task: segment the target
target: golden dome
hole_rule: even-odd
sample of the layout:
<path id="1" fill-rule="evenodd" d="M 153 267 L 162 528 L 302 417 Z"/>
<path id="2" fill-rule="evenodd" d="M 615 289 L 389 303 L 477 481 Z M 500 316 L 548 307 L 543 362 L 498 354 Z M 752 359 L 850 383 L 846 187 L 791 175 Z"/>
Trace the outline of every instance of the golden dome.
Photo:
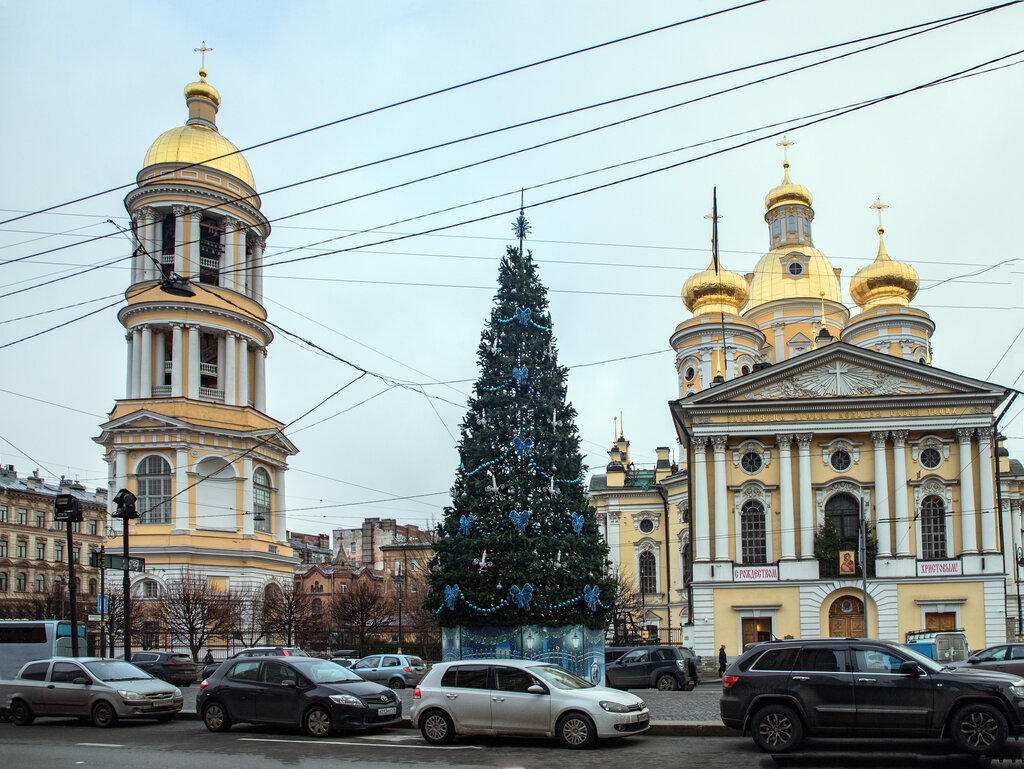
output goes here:
<path id="1" fill-rule="evenodd" d="M 205 69 L 199 69 L 200 81 L 191 83 L 186 86 L 184 90 L 186 100 L 193 97 L 201 97 L 213 102 L 216 107 L 219 107 L 221 103 L 221 98 L 218 91 L 204 80 L 207 73 Z"/>
<path id="2" fill-rule="evenodd" d="M 755 266 L 750 285 L 750 298 L 748 310 L 769 302 L 786 299 L 807 299 L 831 301 L 841 303 L 839 278 L 828 258 L 814 247 L 806 245 L 789 245 L 774 249 L 763 256 Z"/>
<path id="3" fill-rule="evenodd" d="M 738 274 L 724 269 L 720 265 L 717 275 L 714 269 L 714 260 L 708 268 L 692 276 L 686 281 L 682 290 L 682 298 L 686 307 L 695 316 L 724 313 L 737 316 L 747 303 L 750 293 L 749 288 L 744 278 Z"/>
<path id="4" fill-rule="evenodd" d="M 883 237 L 884 227 L 878 226 L 879 248 L 875 261 L 855 272 L 850 285 L 850 296 L 863 311 L 878 306 L 907 306 L 919 290 L 919 278 L 915 269 L 907 264 L 891 260 L 885 249 Z"/>
<path id="5" fill-rule="evenodd" d="M 786 160 L 783 164 L 784 168 L 784 179 L 782 183 L 769 191 L 765 199 L 766 210 L 770 210 L 779 205 L 787 203 L 793 203 L 811 206 L 813 199 L 812 195 L 806 187 L 791 182 L 788 170 L 790 164 Z"/>

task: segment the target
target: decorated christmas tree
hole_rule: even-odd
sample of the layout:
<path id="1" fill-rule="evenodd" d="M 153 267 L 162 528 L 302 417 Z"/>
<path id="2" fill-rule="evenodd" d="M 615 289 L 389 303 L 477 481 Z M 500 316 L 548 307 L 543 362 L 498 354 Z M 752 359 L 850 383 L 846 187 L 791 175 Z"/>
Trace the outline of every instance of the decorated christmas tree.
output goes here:
<path id="1" fill-rule="evenodd" d="M 530 253 L 524 253 L 521 242 L 529 227 L 521 214 L 515 225 L 521 247 L 510 247 L 500 264 L 498 293 L 478 349 L 479 376 L 462 425 L 459 466 L 452 491 L 453 500 L 438 531 L 425 606 L 436 614 L 445 634 L 445 658 L 486 654 L 552 659 L 567 664 L 557 653 L 576 650 L 580 659 L 568 666 L 593 677 L 604 670 L 593 669 L 594 645 L 601 646 L 615 581 L 606 575 L 607 549 L 583 490 L 584 472 L 575 422 L 576 411 L 566 400 L 566 368 L 559 366 L 547 296 Z M 473 641 L 474 654 L 466 654 L 467 639 Z"/>

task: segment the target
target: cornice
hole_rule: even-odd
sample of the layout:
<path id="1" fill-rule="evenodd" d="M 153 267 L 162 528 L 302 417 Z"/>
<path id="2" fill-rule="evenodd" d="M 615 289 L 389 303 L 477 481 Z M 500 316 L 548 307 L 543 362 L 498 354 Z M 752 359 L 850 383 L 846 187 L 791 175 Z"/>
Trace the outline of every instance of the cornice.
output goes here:
<path id="1" fill-rule="evenodd" d="M 266 346 L 274 340 L 274 334 L 264 322 L 239 312 L 215 307 L 210 305 L 161 301 L 155 302 L 140 302 L 126 306 L 118 312 L 118 321 L 127 328 L 128 322 L 132 317 L 146 313 L 157 312 L 165 312 L 172 313 L 181 317 L 180 323 L 187 326 L 197 315 L 233 321 L 242 325 L 254 332 L 254 341 Z M 161 320 L 161 324 L 176 322 L 169 320 Z M 237 294 L 244 297 L 246 301 L 254 301 L 242 294 Z"/>

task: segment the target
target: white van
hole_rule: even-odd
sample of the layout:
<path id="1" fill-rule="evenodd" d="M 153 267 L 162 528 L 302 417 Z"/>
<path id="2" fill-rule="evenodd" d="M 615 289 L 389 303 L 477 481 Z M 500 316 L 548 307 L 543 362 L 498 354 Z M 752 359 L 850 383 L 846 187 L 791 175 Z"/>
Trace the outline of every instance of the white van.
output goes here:
<path id="1" fill-rule="evenodd" d="M 46 620 L 35 621 L 23 620 L 0 620 L 0 679 L 13 679 L 24 664 L 31 661 L 61 656 L 72 656 L 71 636 L 71 625 L 70 621 Z M 85 623 L 78 623 L 79 652 L 82 656 L 86 653 Z"/>

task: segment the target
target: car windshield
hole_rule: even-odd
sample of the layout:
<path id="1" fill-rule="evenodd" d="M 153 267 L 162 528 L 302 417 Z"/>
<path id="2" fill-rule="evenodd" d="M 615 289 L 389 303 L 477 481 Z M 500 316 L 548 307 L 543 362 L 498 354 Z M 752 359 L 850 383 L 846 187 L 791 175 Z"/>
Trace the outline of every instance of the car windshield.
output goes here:
<path id="1" fill-rule="evenodd" d="M 554 687 L 561 689 L 580 689 L 591 688 L 595 685 L 561 668 L 553 665 L 541 665 L 539 666 L 530 666 L 529 671 L 535 674 Z"/>
<path id="2" fill-rule="evenodd" d="M 332 683 L 338 683 L 364 680 L 346 668 L 330 661 L 309 658 L 293 662 L 294 667 L 312 681 L 319 684 Z"/>
<path id="3" fill-rule="evenodd" d="M 109 682 L 152 679 L 150 675 L 134 665 L 123 661 L 111 660 L 100 660 L 82 663 L 98 679 L 105 682 Z"/>
<path id="4" fill-rule="evenodd" d="M 930 658 L 914 649 L 904 645 L 900 650 L 901 653 L 907 655 L 921 667 L 926 670 L 932 672 L 939 672 L 944 668 Z"/>

